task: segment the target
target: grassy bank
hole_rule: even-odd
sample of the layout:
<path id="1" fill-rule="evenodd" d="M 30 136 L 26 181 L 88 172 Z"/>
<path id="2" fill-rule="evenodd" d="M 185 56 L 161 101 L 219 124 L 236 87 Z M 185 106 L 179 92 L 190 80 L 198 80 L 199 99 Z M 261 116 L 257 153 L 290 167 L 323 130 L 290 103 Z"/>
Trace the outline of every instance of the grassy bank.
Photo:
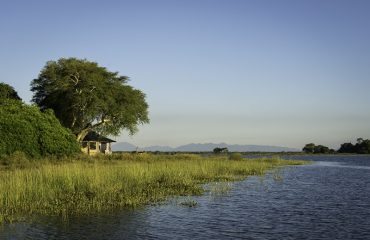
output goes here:
<path id="1" fill-rule="evenodd" d="M 165 200 L 168 196 L 201 194 L 203 191 L 201 183 L 216 181 L 226 181 L 242 179 L 250 175 L 259 175 L 264 174 L 266 170 L 279 166 L 301 164 L 303 162 L 272 159 L 230 160 L 225 157 L 203 157 L 195 155 L 168 155 L 164 156 L 144 154 L 139 155 L 125 154 L 119 154 L 109 157 L 88 158 L 76 160 L 70 159 L 57 162 L 44 160 L 40 163 L 28 163 L 27 167 L 6 169 L 0 170 L 0 222 L 6 222 L 34 215 L 59 215 L 65 217 L 69 215 L 84 214 L 113 210 L 119 208 L 136 206 Z"/>

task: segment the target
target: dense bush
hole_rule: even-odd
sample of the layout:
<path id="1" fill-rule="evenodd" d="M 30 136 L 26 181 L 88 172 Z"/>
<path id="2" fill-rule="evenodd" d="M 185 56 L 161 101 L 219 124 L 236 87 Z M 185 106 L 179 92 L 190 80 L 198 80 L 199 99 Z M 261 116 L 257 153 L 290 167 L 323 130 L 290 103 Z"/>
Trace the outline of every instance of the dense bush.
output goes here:
<path id="1" fill-rule="evenodd" d="M 9 100 L 2 100 L 0 104 L 0 155 L 9 155 L 17 151 L 24 152 L 27 156 L 35 157 L 49 155 L 68 155 L 81 151 L 75 138 L 69 130 L 63 127 L 54 115 L 52 111 L 41 112 L 36 106 L 27 105 L 19 101 Z"/>
<path id="2" fill-rule="evenodd" d="M 13 87 L 5 83 L 1 82 L 0 83 L 0 101 L 4 100 L 5 99 L 21 100 L 21 99 L 18 95 L 18 94 L 14 89 Z"/>

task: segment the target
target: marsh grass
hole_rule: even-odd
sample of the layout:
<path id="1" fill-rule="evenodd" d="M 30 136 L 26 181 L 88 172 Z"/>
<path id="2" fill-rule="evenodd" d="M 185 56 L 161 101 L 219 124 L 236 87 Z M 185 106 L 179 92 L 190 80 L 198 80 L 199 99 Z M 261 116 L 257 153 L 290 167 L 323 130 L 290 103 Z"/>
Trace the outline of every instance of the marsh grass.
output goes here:
<path id="1" fill-rule="evenodd" d="M 184 200 L 179 203 L 180 206 L 189 207 L 189 208 L 196 207 L 198 204 L 198 202 L 190 198 L 188 198 Z"/>
<path id="2" fill-rule="evenodd" d="M 215 182 L 209 185 L 209 191 L 210 195 L 215 196 L 222 196 L 226 195 L 232 190 L 232 186 L 230 182 Z"/>
<path id="3" fill-rule="evenodd" d="M 281 169 L 282 168 L 279 168 L 275 169 L 272 173 L 272 177 L 274 181 L 281 182 L 283 181 L 283 173 Z"/>
<path id="4" fill-rule="evenodd" d="M 28 163 L 20 168 L 3 168 L 0 172 L 0 222 L 9 222 L 37 215 L 45 215 L 60 216 L 66 219 L 70 216 L 75 216 L 119 209 L 126 207 L 133 207 L 162 201 L 171 196 L 184 196 L 199 195 L 203 193 L 202 183 L 220 181 L 229 181 L 240 180 L 250 175 L 263 175 L 266 170 L 285 165 L 304 164 L 298 161 L 275 159 L 254 159 L 230 160 L 225 157 L 203 157 L 195 155 L 114 154 L 110 156 L 99 156 L 95 157 L 81 156 L 72 159 L 42 160 Z"/>

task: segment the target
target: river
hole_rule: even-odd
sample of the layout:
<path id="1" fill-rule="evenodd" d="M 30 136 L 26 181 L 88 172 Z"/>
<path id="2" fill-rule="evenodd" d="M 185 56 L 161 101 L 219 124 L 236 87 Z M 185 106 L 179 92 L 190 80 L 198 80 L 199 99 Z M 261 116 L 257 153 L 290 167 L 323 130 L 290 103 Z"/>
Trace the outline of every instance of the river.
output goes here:
<path id="1" fill-rule="evenodd" d="M 138 239 L 347 239 L 370 239 L 370 156 L 290 156 L 286 158 L 312 160 L 312 165 L 288 167 L 270 172 L 263 177 L 251 177 L 243 181 L 220 185 L 221 192 L 217 190 L 217 184 L 211 184 L 205 187 L 211 190 L 199 197 L 191 197 L 191 201 L 197 202 L 196 207 L 189 207 L 179 204 L 190 199 L 179 198 L 173 199 L 163 204 L 143 207 L 139 209 L 122 211 L 104 215 L 74 218 L 65 223 L 57 218 L 50 218 L 40 219 L 31 223 L 17 223 L 0 226 L 0 239 Z"/>

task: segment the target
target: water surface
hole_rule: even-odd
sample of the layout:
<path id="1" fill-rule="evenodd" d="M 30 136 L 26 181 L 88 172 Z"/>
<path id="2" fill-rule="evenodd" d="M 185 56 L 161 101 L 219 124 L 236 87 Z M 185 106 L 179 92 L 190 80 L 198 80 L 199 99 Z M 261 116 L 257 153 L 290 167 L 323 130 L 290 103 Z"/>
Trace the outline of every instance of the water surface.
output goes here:
<path id="1" fill-rule="evenodd" d="M 66 223 L 57 218 L 50 218 L 40 219 L 31 223 L 18 223 L 0 227 L 0 239 L 370 239 L 370 156 L 287 156 L 287 158 L 310 160 L 314 161 L 313 165 L 290 167 L 271 172 L 263 177 L 251 177 L 244 181 L 231 183 L 231 190 L 218 192 L 213 190 L 200 197 L 192 197 L 198 204 L 190 209 L 179 204 L 187 199 L 174 199 L 164 204 L 153 206 L 149 206 L 134 210 L 124 210 L 114 213 L 96 216 L 83 217 L 71 219 Z M 211 184 L 208 188 L 213 189 L 215 185 Z"/>

